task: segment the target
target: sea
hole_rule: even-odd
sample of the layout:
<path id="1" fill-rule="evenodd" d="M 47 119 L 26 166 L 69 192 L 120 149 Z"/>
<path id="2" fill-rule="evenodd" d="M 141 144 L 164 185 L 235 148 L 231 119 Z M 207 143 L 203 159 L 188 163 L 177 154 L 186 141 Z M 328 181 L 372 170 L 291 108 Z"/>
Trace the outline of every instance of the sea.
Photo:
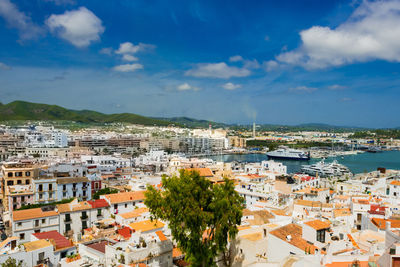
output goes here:
<path id="1" fill-rule="evenodd" d="M 380 167 L 388 169 L 400 169 L 400 151 L 383 151 L 385 152 L 373 153 L 363 153 L 359 154 L 326 158 L 324 162 L 331 162 L 336 159 L 341 164 L 347 166 L 354 174 L 373 171 Z M 231 154 L 229 155 L 224 155 L 210 156 L 209 158 L 217 161 L 230 162 L 234 161 L 243 162 L 260 162 L 268 159 L 267 154 Z M 307 165 L 315 163 L 322 159 L 311 159 L 308 161 L 282 160 L 274 159 L 274 160 L 282 163 L 287 166 L 287 173 L 295 173 L 300 171 L 302 165 Z"/>

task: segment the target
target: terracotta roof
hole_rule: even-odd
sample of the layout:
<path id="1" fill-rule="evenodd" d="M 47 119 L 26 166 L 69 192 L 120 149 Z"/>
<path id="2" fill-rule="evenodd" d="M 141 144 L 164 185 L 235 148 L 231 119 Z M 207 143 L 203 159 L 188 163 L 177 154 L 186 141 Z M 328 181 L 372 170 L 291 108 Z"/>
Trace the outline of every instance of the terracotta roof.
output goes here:
<path id="1" fill-rule="evenodd" d="M 302 228 L 300 225 L 294 224 L 292 223 L 274 230 L 269 233 L 284 241 L 302 250 L 303 251 L 307 251 L 307 253 L 309 249 L 311 254 L 315 253 L 316 246 L 310 244 L 305 240 L 302 237 Z M 291 237 L 290 241 L 287 240 L 287 236 L 291 235 Z"/>
<path id="2" fill-rule="evenodd" d="M 400 180 L 396 180 L 394 181 L 393 181 L 389 184 L 393 185 L 400 186 Z"/>
<path id="3" fill-rule="evenodd" d="M 61 204 L 57 205 L 57 206 L 59 213 L 63 213 L 77 211 L 88 210 L 92 209 L 92 206 L 87 202 L 89 201 L 84 201 L 80 202 L 74 202 L 63 204 Z"/>
<path id="4" fill-rule="evenodd" d="M 65 184 L 78 183 L 89 182 L 89 179 L 86 177 L 70 177 L 66 178 L 57 178 L 57 184 Z"/>
<path id="5" fill-rule="evenodd" d="M 182 252 L 179 248 L 173 248 L 172 254 L 173 258 L 183 257 L 184 256 Z"/>
<path id="6" fill-rule="evenodd" d="M 400 228 L 400 220 L 389 219 L 373 218 L 372 217 L 371 222 L 381 230 L 385 230 L 386 228 L 386 222 L 390 222 L 391 224 L 391 228 Z"/>
<path id="7" fill-rule="evenodd" d="M 141 214 L 142 214 L 149 211 L 149 209 L 145 207 L 141 207 L 141 208 L 134 209 L 133 211 L 128 212 L 119 214 L 118 216 L 120 216 L 125 219 L 133 218 L 141 216 Z"/>
<path id="8" fill-rule="evenodd" d="M 242 238 L 252 241 L 257 241 L 262 239 L 262 234 L 258 232 L 257 233 L 253 233 L 245 235 L 240 236 L 240 238 Z"/>
<path id="9" fill-rule="evenodd" d="M 102 241 L 90 244 L 87 245 L 87 247 L 91 248 L 100 252 L 104 254 L 105 252 L 105 248 L 107 244 L 108 246 L 109 242 L 109 241 L 104 240 Z"/>
<path id="10" fill-rule="evenodd" d="M 48 247 L 53 245 L 48 241 L 44 240 L 40 239 L 42 240 L 38 240 L 30 242 L 25 243 L 22 245 L 26 248 L 25 249 L 27 252 L 32 251 L 43 248 Z"/>
<path id="11" fill-rule="evenodd" d="M 37 233 L 32 234 L 37 238 L 40 239 L 49 240 L 51 243 L 52 241 L 50 240 L 53 240 L 55 244 L 55 250 L 62 250 L 73 246 L 72 242 L 59 233 L 58 231 L 54 230 L 52 231 Z"/>
<path id="12" fill-rule="evenodd" d="M 347 267 L 352 266 L 353 262 L 333 262 L 328 264 L 325 264 L 326 267 Z M 369 261 L 359 261 L 359 267 L 369 267 Z"/>
<path id="13" fill-rule="evenodd" d="M 194 171 L 198 172 L 201 177 L 212 177 L 213 175 L 212 171 L 208 168 L 188 168 L 184 170 L 189 171 Z"/>
<path id="14" fill-rule="evenodd" d="M 125 237 L 123 238 L 127 240 L 131 237 L 132 233 L 132 229 L 131 229 L 128 227 L 124 227 L 122 228 L 117 230 L 117 233 L 123 237 Z"/>
<path id="15" fill-rule="evenodd" d="M 105 195 L 103 196 L 109 200 L 111 204 L 114 204 L 127 202 L 134 201 L 143 200 L 145 199 L 144 192 L 146 191 L 137 191 L 133 192 L 126 192 L 111 194 Z"/>
<path id="16" fill-rule="evenodd" d="M 315 230 L 319 230 L 326 229 L 330 227 L 330 222 L 328 221 L 323 221 L 316 219 L 318 220 L 316 220 L 305 222 L 305 224 L 315 229 Z"/>
<path id="17" fill-rule="evenodd" d="M 168 239 L 167 238 L 162 231 L 158 231 L 154 232 L 156 233 L 160 240 L 160 241 L 164 242 L 162 241 L 167 241 Z"/>
<path id="18" fill-rule="evenodd" d="M 351 214 L 351 210 L 348 208 L 344 208 L 342 209 L 337 209 L 333 210 L 334 214 L 335 219 L 337 217 L 350 216 Z"/>
<path id="19" fill-rule="evenodd" d="M 22 210 L 17 211 L 13 211 L 13 221 L 17 221 L 24 220 L 40 218 L 45 217 L 57 216 L 58 214 L 58 212 L 54 210 L 50 211 L 44 211 L 40 208 L 36 208 L 32 209 Z"/>
<path id="20" fill-rule="evenodd" d="M 137 222 L 129 224 L 129 227 L 136 231 L 138 231 L 145 232 L 150 231 L 164 227 L 164 223 L 158 221 L 144 220 L 146 221 Z"/>
<path id="21" fill-rule="evenodd" d="M 94 209 L 106 207 L 110 207 L 109 206 L 108 202 L 104 199 L 99 199 L 95 200 L 89 200 L 88 202 L 92 207 Z"/>

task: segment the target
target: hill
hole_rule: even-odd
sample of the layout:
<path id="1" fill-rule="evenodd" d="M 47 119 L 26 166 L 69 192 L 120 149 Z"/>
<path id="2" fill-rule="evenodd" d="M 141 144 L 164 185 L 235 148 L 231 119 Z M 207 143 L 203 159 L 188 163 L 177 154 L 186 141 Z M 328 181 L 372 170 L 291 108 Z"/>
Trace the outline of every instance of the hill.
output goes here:
<path id="1" fill-rule="evenodd" d="M 46 121 L 44 120 L 53 121 L 57 120 L 68 121 L 74 121 L 84 123 L 105 123 L 120 122 L 136 124 L 151 125 L 164 126 L 177 123 L 171 121 L 152 118 L 130 113 L 110 114 L 106 114 L 94 111 L 86 110 L 80 110 L 80 111 L 68 109 L 55 105 L 40 104 L 23 101 L 15 101 L 7 104 L 0 104 L 0 121 L 21 120 L 39 120 Z"/>

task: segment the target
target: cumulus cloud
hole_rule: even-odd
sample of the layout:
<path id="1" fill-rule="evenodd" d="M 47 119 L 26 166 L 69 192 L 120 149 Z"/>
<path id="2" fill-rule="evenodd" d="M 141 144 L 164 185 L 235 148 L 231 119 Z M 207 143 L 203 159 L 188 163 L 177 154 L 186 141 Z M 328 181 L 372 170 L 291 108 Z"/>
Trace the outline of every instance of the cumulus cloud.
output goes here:
<path id="1" fill-rule="evenodd" d="M 4 63 L 0 62 L 0 69 L 3 70 L 9 70 L 12 68 Z"/>
<path id="2" fill-rule="evenodd" d="M 317 90 L 318 90 L 318 88 L 305 86 L 296 86 L 298 87 L 290 88 L 289 90 L 290 92 L 301 93 L 311 93 Z"/>
<path id="3" fill-rule="evenodd" d="M 363 1 L 355 10 L 348 20 L 335 28 L 318 26 L 314 26 L 306 30 L 301 31 L 300 35 L 302 43 L 300 47 L 294 50 L 282 53 L 276 57 L 277 62 L 284 64 L 298 65 L 308 69 L 317 69 L 335 66 L 339 66 L 359 62 L 365 62 L 375 60 L 383 60 L 393 62 L 400 62 L 400 20 L 400 1 L 388 0 L 390 1 Z"/>
<path id="4" fill-rule="evenodd" d="M 154 48 L 154 45 L 148 44 L 140 43 L 137 45 L 135 45 L 130 42 L 124 42 L 126 43 L 121 43 L 118 50 L 115 51 L 116 54 L 134 54 L 140 51 L 144 51 L 145 50 Z"/>
<path id="5" fill-rule="evenodd" d="M 224 84 L 223 83 L 222 88 L 223 88 L 227 90 L 234 90 L 242 87 L 241 86 L 240 84 L 236 84 L 229 82 Z"/>
<path id="6" fill-rule="evenodd" d="M 200 77 L 206 77 L 217 78 L 228 79 L 232 77 L 245 77 L 250 75 L 252 73 L 248 69 L 244 68 L 240 68 L 232 66 L 228 66 L 224 61 L 219 63 L 202 63 L 198 64 L 193 68 L 187 71 L 186 71 L 185 75 L 189 76 Z"/>
<path id="7" fill-rule="evenodd" d="M 348 87 L 342 85 L 336 84 L 335 84 L 333 85 L 328 86 L 328 89 L 331 90 L 342 90 Z"/>
<path id="8" fill-rule="evenodd" d="M 242 56 L 238 55 L 234 55 L 236 56 L 231 56 L 229 59 L 230 62 L 239 62 L 244 60 Z"/>
<path id="9" fill-rule="evenodd" d="M 133 72 L 139 69 L 143 69 L 143 65 L 141 64 L 135 63 L 133 64 L 125 64 L 119 65 L 114 67 L 113 70 L 120 72 Z"/>
<path id="10" fill-rule="evenodd" d="M 191 86 L 191 85 L 187 83 L 184 83 L 180 85 L 176 88 L 180 91 L 187 91 L 191 90 L 196 91 L 200 90 L 200 88 L 193 86 Z"/>
<path id="11" fill-rule="evenodd" d="M 274 60 L 270 60 L 263 63 L 263 64 L 265 68 L 266 71 L 272 71 L 278 68 L 279 66 L 279 64 Z"/>
<path id="12" fill-rule="evenodd" d="M 16 5 L 10 2 L 10 0 L 0 0 L 0 16 L 3 17 L 9 27 L 18 29 L 19 33 L 20 40 L 27 40 L 34 39 L 43 34 L 44 32 L 43 28 L 33 23 L 32 19 L 24 13 L 20 11 Z"/>
<path id="13" fill-rule="evenodd" d="M 132 55 L 128 54 L 124 54 L 122 58 L 124 61 L 137 61 L 138 59 L 138 58 Z"/>
<path id="14" fill-rule="evenodd" d="M 85 7 L 80 7 L 79 9 L 71 11 L 67 11 L 63 14 L 57 15 L 53 14 L 46 20 L 46 24 L 52 33 L 65 40 L 77 47 L 87 47 L 93 42 L 100 40 L 100 35 L 104 32 L 105 28 L 103 27 L 102 22 L 97 16 Z"/>

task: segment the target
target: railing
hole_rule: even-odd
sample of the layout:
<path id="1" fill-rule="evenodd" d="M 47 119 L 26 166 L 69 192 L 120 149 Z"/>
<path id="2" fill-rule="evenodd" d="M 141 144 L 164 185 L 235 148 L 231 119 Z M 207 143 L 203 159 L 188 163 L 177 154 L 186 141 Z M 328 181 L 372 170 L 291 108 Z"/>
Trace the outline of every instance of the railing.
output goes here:
<path id="1" fill-rule="evenodd" d="M 69 223 L 72 222 L 71 218 L 65 218 L 64 221 L 65 223 Z"/>
<path id="2" fill-rule="evenodd" d="M 83 221 L 84 220 L 88 219 L 88 216 L 87 215 L 83 215 L 80 217 Z"/>

